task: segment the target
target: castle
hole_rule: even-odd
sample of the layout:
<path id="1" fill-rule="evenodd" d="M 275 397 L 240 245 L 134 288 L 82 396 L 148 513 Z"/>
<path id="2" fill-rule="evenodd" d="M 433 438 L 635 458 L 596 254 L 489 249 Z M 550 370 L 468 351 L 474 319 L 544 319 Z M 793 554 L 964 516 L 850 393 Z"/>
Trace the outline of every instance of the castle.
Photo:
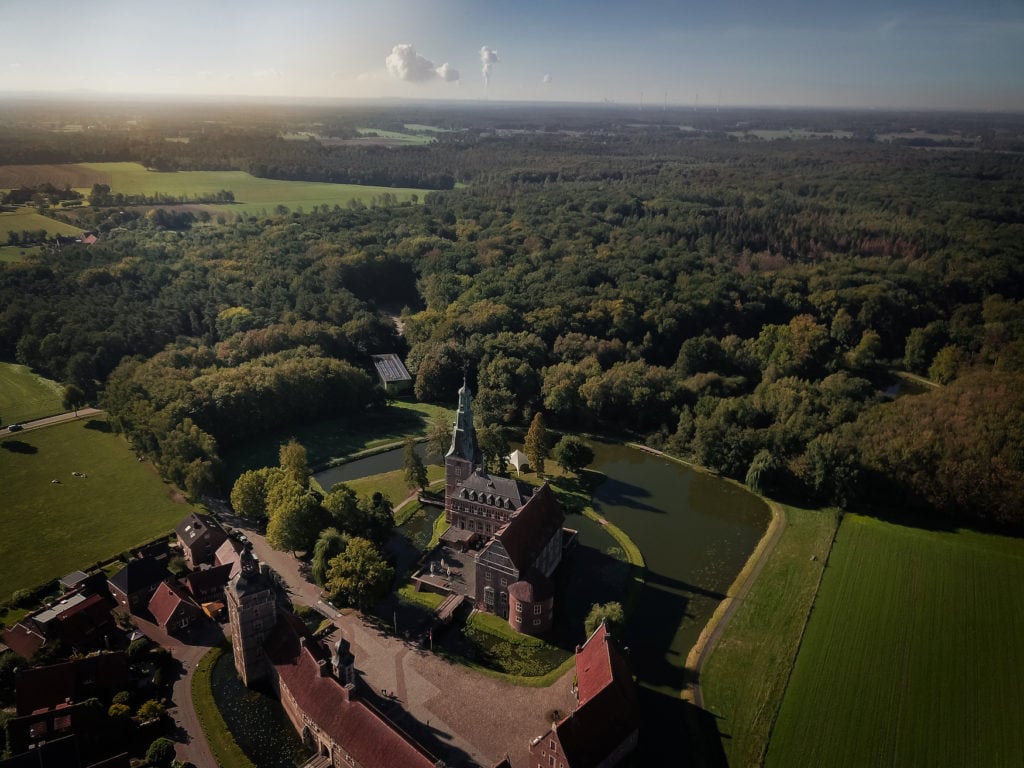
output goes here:
<path id="1" fill-rule="evenodd" d="M 356 695 L 354 660 L 348 642 L 341 638 L 329 652 L 310 635 L 300 620 L 292 614 L 278 609 L 273 585 L 247 549 L 242 556 L 240 572 L 229 581 L 226 592 L 235 667 L 244 685 L 266 682 L 279 699 L 290 721 L 303 740 L 317 755 L 305 764 L 313 768 L 340 768 L 345 765 L 363 768 L 444 768 L 444 763 L 434 757 L 378 710 Z"/>
<path id="2" fill-rule="evenodd" d="M 451 531 L 448 541 L 487 540 L 476 556 L 474 599 L 477 608 L 504 617 L 517 632 L 539 635 L 550 628 L 554 617 L 554 595 L 550 577 L 561 561 L 564 548 L 574 540 L 575 532 L 563 530 L 564 513 L 547 483 L 536 489 L 515 479 L 490 475 L 484 470 L 482 456 L 477 445 L 473 423 L 470 392 L 465 384 L 459 391 L 459 399 L 451 446 L 445 457 L 445 515 Z"/>

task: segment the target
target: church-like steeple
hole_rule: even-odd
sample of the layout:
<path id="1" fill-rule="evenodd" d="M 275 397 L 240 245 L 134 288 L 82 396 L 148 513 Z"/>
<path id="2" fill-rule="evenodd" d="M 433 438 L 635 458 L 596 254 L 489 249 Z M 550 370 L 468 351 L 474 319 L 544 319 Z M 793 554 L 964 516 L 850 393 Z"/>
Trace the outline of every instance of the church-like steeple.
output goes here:
<path id="1" fill-rule="evenodd" d="M 459 391 L 459 400 L 456 421 L 453 431 L 451 447 L 446 455 L 446 459 L 452 457 L 461 458 L 475 465 L 479 460 L 471 407 L 471 393 L 465 381 Z"/>

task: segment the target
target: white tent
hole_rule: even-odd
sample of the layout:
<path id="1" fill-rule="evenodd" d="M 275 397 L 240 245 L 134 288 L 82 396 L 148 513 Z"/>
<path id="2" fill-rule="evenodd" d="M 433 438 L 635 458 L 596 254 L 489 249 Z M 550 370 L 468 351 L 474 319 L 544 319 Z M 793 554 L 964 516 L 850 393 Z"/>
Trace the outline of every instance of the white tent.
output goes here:
<path id="1" fill-rule="evenodd" d="M 516 449 L 507 457 L 507 461 L 516 468 L 518 474 L 523 466 L 529 464 L 527 455 L 517 449 Z"/>

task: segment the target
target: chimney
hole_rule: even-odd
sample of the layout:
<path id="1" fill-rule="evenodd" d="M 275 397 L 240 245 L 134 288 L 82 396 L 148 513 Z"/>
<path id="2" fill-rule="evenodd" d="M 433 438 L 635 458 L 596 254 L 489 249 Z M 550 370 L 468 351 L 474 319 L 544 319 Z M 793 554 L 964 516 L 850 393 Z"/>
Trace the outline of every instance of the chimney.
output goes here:
<path id="1" fill-rule="evenodd" d="M 344 689 L 346 693 L 346 697 L 348 701 L 353 701 L 356 697 L 356 691 L 355 684 L 350 682 L 344 685 Z"/>
<path id="2" fill-rule="evenodd" d="M 323 659 L 318 659 L 317 661 L 319 676 L 322 677 L 326 677 L 330 676 L 330 670 L 329 665 L 327 661 Z"/>

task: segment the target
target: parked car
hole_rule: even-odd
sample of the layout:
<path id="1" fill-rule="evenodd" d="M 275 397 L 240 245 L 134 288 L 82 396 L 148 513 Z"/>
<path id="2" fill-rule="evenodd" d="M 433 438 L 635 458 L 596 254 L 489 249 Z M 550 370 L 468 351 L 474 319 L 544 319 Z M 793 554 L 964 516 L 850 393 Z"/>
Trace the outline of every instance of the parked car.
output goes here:
<path id="1" fill-rule="evenodd" d="M 20 424 L 12 424 L 7 427 L 9 432 L 17 432 L 22 430 L 23 426 Z"/>

